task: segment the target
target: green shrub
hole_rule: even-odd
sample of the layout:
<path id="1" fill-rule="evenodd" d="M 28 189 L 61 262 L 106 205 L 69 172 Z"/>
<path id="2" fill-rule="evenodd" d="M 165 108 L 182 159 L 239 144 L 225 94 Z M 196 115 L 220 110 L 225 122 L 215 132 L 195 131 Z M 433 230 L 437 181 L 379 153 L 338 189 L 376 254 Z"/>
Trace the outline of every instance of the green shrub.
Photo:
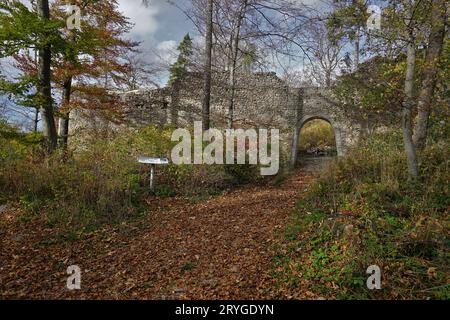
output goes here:
<path id="1" fill-rule="evenodd" d="M 228 165 L 228 164 L 224 166 L 226 172 L 232 179 L 235 184 L 243 184 L 247 183 L 256 182 L 260 179 L 260 174 L 259 167 L 255 165 L 244 164 L 238 165 L 237 164 L 233 165 Z"/>
<path id="2" fill-rule="evenodd" d="M 29 214 L 41 214 L 52 224 L 58 224 L 75 229 L 79 229 L 103 223 L 109 223 L 136 216 L 144 212 L 143 198 L 148 194 L 141 172 L 142 168 L 137 162 L 137 155 L 148 151 L 158 153 L 169 148 L 170 136 L 167 140 L 167 132 L 151 127 L 138 132 L 123 131 L 110 139 L 99 139 L 97 135 L 92 135 L 93 139 L 85 141 L 67 154 L 58 152 L 46 157 L 37 143 L 31 147 L 22 141 L 8 137 L 3 145 L 0 161 L 0 181 L 1 201 L 17 201 Z"/>

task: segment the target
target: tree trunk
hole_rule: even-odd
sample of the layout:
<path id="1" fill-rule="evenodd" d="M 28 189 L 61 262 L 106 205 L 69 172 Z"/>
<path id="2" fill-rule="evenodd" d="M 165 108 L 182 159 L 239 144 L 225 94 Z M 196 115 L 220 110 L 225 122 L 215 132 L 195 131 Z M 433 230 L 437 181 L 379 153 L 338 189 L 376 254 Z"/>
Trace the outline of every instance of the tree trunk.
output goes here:
<path id="1" fill-rule="evenodd" d="M 49 152 L 51 152 L 56 148 L 57 142 L 57 137 L 51 93 L 51 52 L 49 43 L 39 47 L 38 54 L 38 80 L 37 91 L 39 102 L 42 121 L 42 127 L 46 145 Z M 46 20 L 48 20 L 50 16 L 49 11 L 49 5 L 48 0 L 37 0 L 37 12 L 39 16 Z"/>
<path id="2" fill-rule="evenodd" d="M 204 79 L 204 94 L 202 108 L 202 127 L 204 131 L 208 130 L 210 127 L 210 101 L 211 97 L 212 59 L 212 46 L 213 24 L 213 0 L 208 0 L 206 12 L 207 16 L 206 34 L 205 36 L 206 40 L 205 45 L 205 56 Z"/>
<path id="3" fill-rule="evenodd" d="M 292 143 L 291 150 L 291 169 L 295 168 L 295 166 L 297 162 L 298 156 L 298 152 L 300 137 L 304 105 L 304 89 L 299 89 L 298 92 L 298 102 L 296 112 L 296 122 L 294 130 Z"/>
<path id="4" fill-rule="evenodd" d="M 171 125 L 176 126 L 178 125 L 178 114 L 180 99 L 180 79 L 176 78 L 174 82 L 173 82 L 171 90 L 171 102 L 169 106 L 169 109 L 168 114 L 170 119 L 168 119 L 168 123 Z"/>
<path id="5" fill-rule="evenodd" d="M 416 58 L 415 38 L 412 30 L 410 32 L 409 41 L 407 51 L 407 65 L 405 81 L 405 97 L 403 102 L 402 119 L 402 125 L 404 146 L 407 158 L 408 166 L 408 177 L 409 181 L 415 181 L 418 177 L 418 168 L 416 152 L 412 139 L 412 110 L 414 103 L 414 78 Z M 412 26 L 408 27 L 412 29 Z"/>
<path id="6" fill-rule="evenodd" d="M 33 131 L 36 133 L 38 130 L 39 114 L 39 110 L 37 107 L 35 111 L 34 124 Z"/>
<path id="7" fill-rule="evenodd" d="M 36 133 L 38 131 L 39 115 L 39 107 L 36 106 L 35 111 L 34 124 L 33 131 Z M 38 65 L 38 57 L 36 49 L 34 52 L 34 64 L 37 65 Z M 35 3 L 33 3 L 32 7 L 35 11 L 37 10 L 36 7 Z"/>
<path id="8" fill-rule="evenodd" d="M 236 69 L 238 53 L 239 48 L 240 32 L 242 21 L 245 15 L 248 0 L 244 0 L 241 6 L 241 9 L 237 18 L 236 25 L 233 31 L 232 39 L 231 44 L 231 53 L 229 69 L 229 101 L 228 112 L 227 127 L 231 129 L 233 128 L 234 112 L 234 102 L 236 86 Z"/>
<path id="9" fill-rule="evenodd" d="M 59 121 L 58 129 L 59 147 L 64 150 L 68 149 L 67 148 L 68 142 L 69 120 L 69 111 L 66 111 L 60 116 Z M 70 103 L 71 94 L 72 78 L 71 76 L 67 76 L 64 80 L 62 102 L 62 106 L 67 105 Z"/>
<path id="10" fill-rule="evenodd" d="M 233 53 L 233 57 L 229 60 L 233 60 L 235 61 L 230 61 L 229 72 L 229 79 L 228 83 L 229 89 L 228 113 L 227 118 L 227 127 L 231 129 L 233 128 L 234 111 L 234 107 L 235 85 L 235 76 L 236 62 L 234 58 L 234 48 L 232 49 Z"/>
<path id="11" fill-rule="evenodd" d="M 326 87 L 329 88 L 331 87 L 331 85 L 332 79 L 331 81 L 332 76 L 331 75 L 332 71 L 329 69 L 325 71 L 326 83 Z"/>
<path id="12" fill-rule="evenodd" d="M 426 143 L 428 127 L 428 121 L 431 113 L 432 105 L 432 101 L 437 81 L 438 65 L 441 57 L 445 34 L 446 16 L 446 0 L 434 0 L 432 5 L 431 14 L 432 25 L 429 37 L 429 46 L 427 50 L 425 61 L 425 65 L 423 73 L 422 85 L 418 100 L 418 112 L 414 129 L 413 142 L 418 149 L 423 149 Z"/>
<path id="13" fill-rule="evenodd" d="M 355 44 L 355 57 L 354 70 L 355 72 L 358 70 L 360 61 L 360 36 L 361 38 L 360 31 L 360 26 L 358 25 L 357 27 Z"/>

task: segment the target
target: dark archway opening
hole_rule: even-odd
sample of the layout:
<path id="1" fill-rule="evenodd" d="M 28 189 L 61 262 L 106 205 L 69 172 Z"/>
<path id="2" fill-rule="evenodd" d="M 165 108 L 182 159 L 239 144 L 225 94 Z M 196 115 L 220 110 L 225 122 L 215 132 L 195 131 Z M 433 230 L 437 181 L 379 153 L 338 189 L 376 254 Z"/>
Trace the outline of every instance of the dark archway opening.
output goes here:
<path id="1" fill-rule="evenodd" d="M 302 126 L 299 137 L 298 153 L 297 160 L 298 158 L 297 165 L 301 167 L 311 168 L 321 166 L 327 163 L 336 157 L 337 155 L 336 134 L 331 124 L 327 120 L 314 118 L 308 121 Z"/>

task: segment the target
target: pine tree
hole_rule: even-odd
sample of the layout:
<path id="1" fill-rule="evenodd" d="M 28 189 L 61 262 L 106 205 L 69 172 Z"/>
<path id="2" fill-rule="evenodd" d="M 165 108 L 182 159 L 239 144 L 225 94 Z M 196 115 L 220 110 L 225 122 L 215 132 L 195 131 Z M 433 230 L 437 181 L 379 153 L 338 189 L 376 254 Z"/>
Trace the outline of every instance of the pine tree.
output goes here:
<path id="1" fill-rule="evenodd" d="M 176 80 L 181 78 L 185 74 L 188 69 L 189 64 L 189 60 L 193 53 L 192 48 L 192 40 L 188 32 L 180 43 L 177 49 L 179 51 L 179 55 L 177 61 L 171 65 L 170 70 L 170 75 L 168 83 L 170 87 L 174 84 Z"/>

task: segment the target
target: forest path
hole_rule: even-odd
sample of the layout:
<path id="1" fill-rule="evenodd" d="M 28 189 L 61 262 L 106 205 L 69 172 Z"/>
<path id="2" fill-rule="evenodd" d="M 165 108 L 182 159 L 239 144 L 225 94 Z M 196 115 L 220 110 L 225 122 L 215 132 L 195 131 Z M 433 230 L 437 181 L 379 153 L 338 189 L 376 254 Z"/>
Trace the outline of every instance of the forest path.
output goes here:
<path id="1" fill-rule="evenodd" d="M 274 281 L 271 276 L 272 268 L 273 246 L 289 221 L 296 202 L 314 178 L 314 173 L 302 169 L 277 186 L 250 187 L 234 190 L 198 203 L 179 198 L 154 199 L 149 202 L 151 215 L 140 220 L 98 230 L 76 239 L 65 241 L 50 228 L 35 223 L 11 223 L 15 221 L 13 214 L 0 217 L 0 239 L 2 246 L 0 253 L 0 298 L 105 299 L 264 299 L 277 297 Z M 78 265 L 82 271 L 81 290 L 68 291 L 66 287 L 66 268 L 70 265 Z"/>

